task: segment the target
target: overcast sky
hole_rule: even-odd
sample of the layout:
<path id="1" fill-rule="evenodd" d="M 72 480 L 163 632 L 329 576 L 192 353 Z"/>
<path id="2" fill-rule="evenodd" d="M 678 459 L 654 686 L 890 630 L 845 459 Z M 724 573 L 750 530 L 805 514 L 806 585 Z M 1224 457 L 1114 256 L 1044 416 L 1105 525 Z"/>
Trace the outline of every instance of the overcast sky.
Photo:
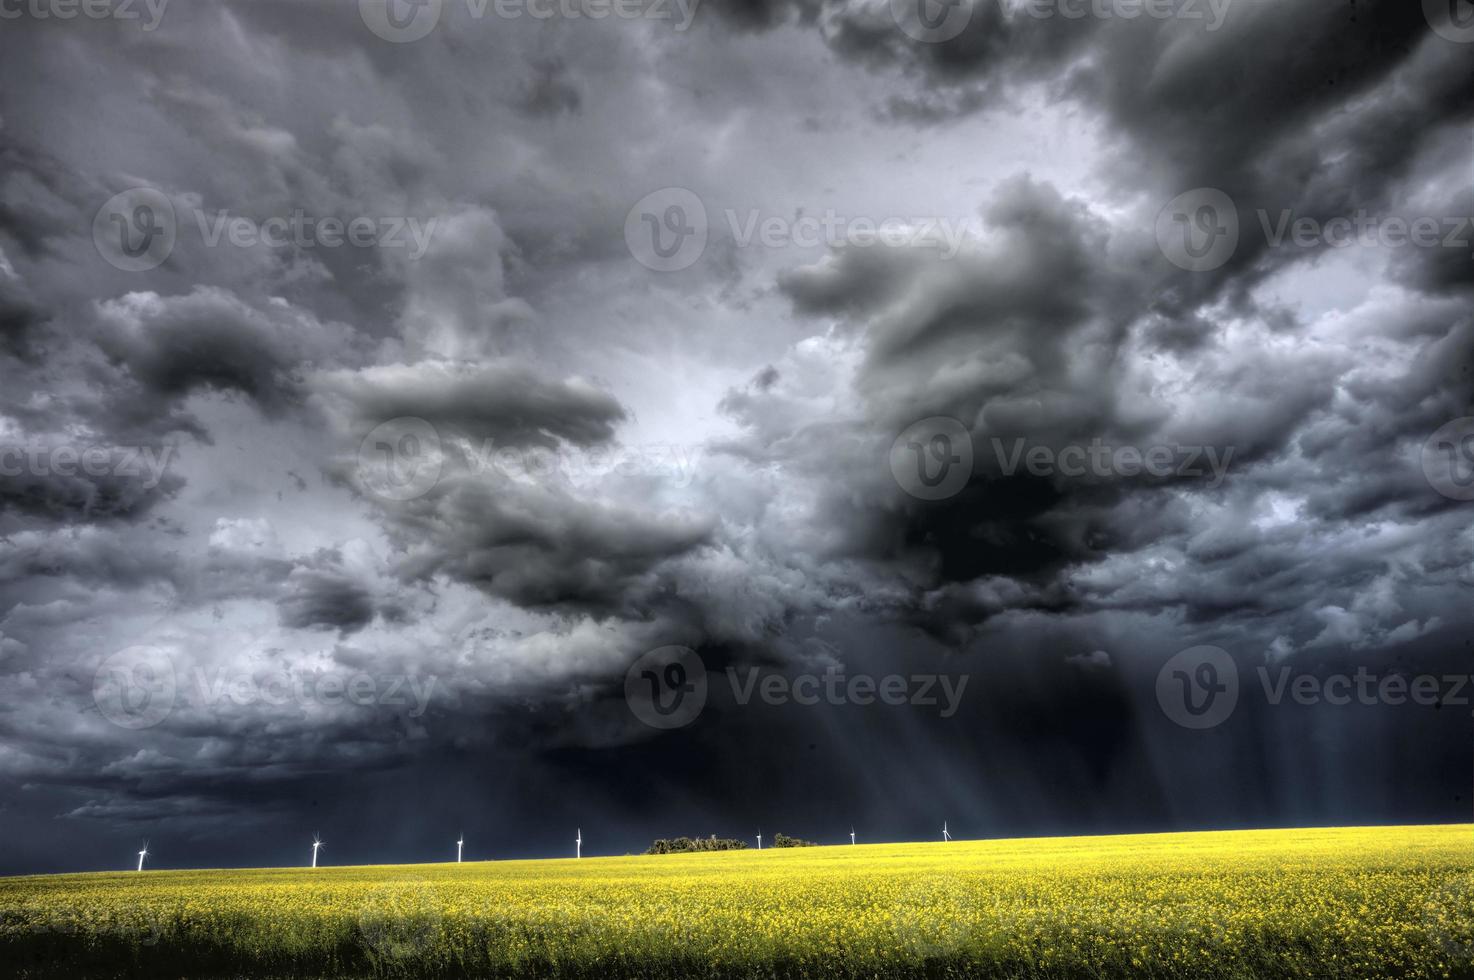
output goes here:
<path id="1" fill-rule="evenodd" d="M 539 855 L 626 853 L 661 835 L 790 833 L 825 841 L 955 837 L 1468 819 L 1474 763 L 1474 375 L 1474 14 L 1462 0 L 960 0 L 487 0 L 0 0 L 0 832 L 0 872 L 126 868 L 145 837 L 159 867 L 301 863 L 317 831 L 328 863 L 445 859 L 464 829 L 468 858 Z"/>

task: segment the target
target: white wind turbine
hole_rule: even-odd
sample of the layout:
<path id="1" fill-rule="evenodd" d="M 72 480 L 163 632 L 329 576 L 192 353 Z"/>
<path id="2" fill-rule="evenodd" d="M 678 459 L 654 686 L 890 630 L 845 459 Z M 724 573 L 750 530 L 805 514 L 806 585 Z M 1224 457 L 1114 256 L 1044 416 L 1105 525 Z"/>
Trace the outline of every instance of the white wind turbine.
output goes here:
<path id="1" fill-rule="evenodd" d="M 760 828 L 757 834 L 757 849 L 760 850 L 762 849 L 762 834 Z"/>
<path id="2" fill-rule="evenodd" d="M 312 848 L 312 862 L 311 867 L 315 869 L 318 865 L 318 852 L 322 845 L 319 835 L 315 834 Z"/>
<path id="3" fill-rule="evenodd" d="M 462 863 L 462 854 L 464 839 L 463 831 L 457 842 L 457 863 Z"/>
<path id="4" fill-rule="evenodd" d="M 947 823 L 948 822 L 944 821 L 943 834 L 943 841 L 946 842 L 952 839 L 947 827 Z"/>
<path id="5" fill-rule="evenodd" d="M 853 826 L 850 832 L 851 843 L 853 846 L 856 842 L 856 835 Z"/>
<path id="6" fill-rule="evenodd" d="M 581 844 L 582 846 L 581 828 L 579 828 L 577 832 L 576 841 L 576 858 L 581 858 Z"/>
<path id="7" fill-rule="evenodd" d="M 148 843 L 146 840 L 143 844 L 143 849 L 138 854 L 138 865 L 137 869 L 140 873 L 143 869 L 145 859 L 148 853 Z"/>

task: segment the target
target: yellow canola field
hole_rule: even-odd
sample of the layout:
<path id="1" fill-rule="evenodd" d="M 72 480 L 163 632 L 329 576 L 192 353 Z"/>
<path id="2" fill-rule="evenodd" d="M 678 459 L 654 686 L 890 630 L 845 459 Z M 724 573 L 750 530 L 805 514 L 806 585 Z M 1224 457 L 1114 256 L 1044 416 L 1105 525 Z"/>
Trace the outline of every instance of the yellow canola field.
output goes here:
<path id="1" fill-rule="evenodd" d="M 308 869 L 118 873 L 0 879 L 0 971 L 26 977 L 598 977 L 856 978 L 861 977 L 1245 977 L 1474 977 L 1474 826 L 1292 830 L 850 846 L 641 857 Z"/>

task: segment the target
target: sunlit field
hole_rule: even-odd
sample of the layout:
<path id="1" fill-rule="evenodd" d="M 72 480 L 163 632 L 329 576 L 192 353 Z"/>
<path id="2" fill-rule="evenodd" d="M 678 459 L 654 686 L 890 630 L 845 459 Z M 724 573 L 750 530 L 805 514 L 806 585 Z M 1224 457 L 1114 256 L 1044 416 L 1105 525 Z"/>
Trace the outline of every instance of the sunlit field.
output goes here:
<path id="1" fill-rule="evenodd" d="M 1442 827 L 1304 830 L 853 846 L 616 858 L 281 870 L 114 873 L 0 879 L 0 972 L 28 977 L 358 977 L 362 976 L 633 977 L 1474 977 L 1474 826 Z"/>

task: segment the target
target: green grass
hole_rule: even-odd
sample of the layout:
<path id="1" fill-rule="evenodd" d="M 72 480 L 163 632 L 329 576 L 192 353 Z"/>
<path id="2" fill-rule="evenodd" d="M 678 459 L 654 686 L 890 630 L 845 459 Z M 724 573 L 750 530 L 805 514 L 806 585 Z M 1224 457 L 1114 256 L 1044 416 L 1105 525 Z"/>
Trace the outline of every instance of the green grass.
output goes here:
<path id="1" fill-rule="evenodd" d="M 1474 977 L 1474 826 L 1295 830 L 831 847 L 596 859 L 342 868 L 123 873 L 0 879 L 0 962 L 8 974 L 28 978 L 177 977 L 645 977 L 791 978 L 1049 977 L 1313 978 Z"/>

